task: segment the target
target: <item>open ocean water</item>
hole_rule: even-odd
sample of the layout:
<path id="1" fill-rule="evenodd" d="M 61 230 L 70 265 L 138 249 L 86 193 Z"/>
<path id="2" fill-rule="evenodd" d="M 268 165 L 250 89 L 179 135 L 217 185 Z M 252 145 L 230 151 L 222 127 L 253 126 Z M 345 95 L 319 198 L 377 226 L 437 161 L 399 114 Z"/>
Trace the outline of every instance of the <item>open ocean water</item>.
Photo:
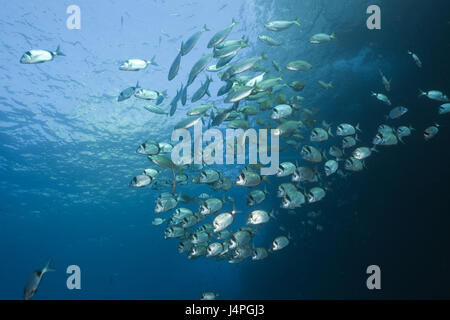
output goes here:
<path id="1" fill-rule="evenodd" d="M 440 102 L 419 96 L 419 89 L 450 93 L 450 2 L 442 0 L 421 1 L 417 0 L 340 0 L 118 1 L 28 1 L 2 1 L 0 23 L 0 299 L 22 299 L 25 285 L 32 272 L 43 268 L 49 259 L 55 272 L 46 273 L 34 299 L 199 299 L 205 291 L 219 293 L 218 299 L 414 299 L 449 298 L 450 190 L 450 114 L 437 115 Z M 163 192 L 170 192 L 170 188 L 129 188 L 130 180 L 147 168 L 156 168 L 146 157 L 135 152 L 144 141 L 170 142 L 173 127 L 186 117 L 186 112 L 195 105 L 215 103 L 218 111 L 232 106 L 216 93 L 223 84 L 216 73 L 203 71 L 188 89 L 188 103 L 179 105 L 173 116 L 150 113 L 143 106 L 154 103 L 132 97 L 118 103 L 117 98 L 122 90 L 135 85 L 168 93 L 160 107 L 169 112 L 169 104 L 199 58 L 213 51 L 206 44 L 216 32 L 230 25 L 233 17 L 237 22 L 227 39 L 248 38 L 248 47 L 242 49 L 230 63 L 264 54 L 268 59 L 257 62 L 260 70 L 243 73 L 253 77 L 267 70 L 265 77 L 278 76 L 270 61 L 275 60 L 281 65 L 283 82 L 304 81 L 307 86 L 299 93 L 286 86 L 280 91 L 288 97 L 299 95 L 305 98 L 300 109 L 317 110 L 309 119 L 317 122 L 299 130 L 305 141 L 298 141 L 298 147 L 285 146 L 286 138 L 281 138 L 280 160 L 312 166 L 323 174 L 317 185 L 327 186 L 327 197 L 317 203 L 306 203 L 292 214 L 280 207 L 281 199 L 276 197 L 278 185 L 291 179 L 272 176 L 256 188 L 267 187 L 268 197 L 262 204 L 249 208 L 244 197 L 253 189 L 234 185 L 230 190 L 212 191 L 208 185 L 190 182 L 201 171 L 185 170 L 190 183 L 177 186 L 177 192 L 193 196 L 204 192 L 222 199 L 223 194 L 235 199 L 238 212 L 229 230 L 236 232 L 253 209 L 278 210 L 278 217 L 259 227 L 249 246 L 270 248 L 275 237 L 290 234 L 290 245 L 257 262 L 249 258 L 235 264 L 204 257 L 189 259 L 176 251 L 180 239 L 164 239 L 164 230 L 171 213 L 154 214 L 155 200 Z M 370 146 L 380 124 L 384 123 L 396 128 L 410 125 L 417 130 L 394 146 L 380 146 L 366 161 L 363 171 L 352 173 L 340 167 L 346 176 L 324 177 L 322 164 L 309 164 L 299 156 L 302 145 L 313 145 L 325 151 L 332 145 L 341 146 L 341 138 L 334 135 L 337 126 L 342 123 L 360 124 L 358 146 Z M 168 71 L 183 42 L 205 24 L 209 27 L 189 54 L 182 57 L 177 77 L 168 82 Z M 42 64 L 20 64 L 20 57 L 30 49 L 54 50 L 59 46 L 64 55 Z M 332 125 L 333 136 L 325 143 L 310 143 L 309 134 L 324 120 Z M 130 58 L 149 59 L 154 56 L 157 64 L 136 72 L 118 70 L 121 63 Z M 378 5 L 381 10 L 381 30 L 369 30 L 366 25 L 368 5 Z M 77 264 L 81 271 L 81 290 L 68 290 L 66 267 Z M 381 290 L 367 290 L 367 266 L 378 265 L 381 271 Z M 292 20 L 298 16 L 300 24 L 278 32 L 267 30 L 263 24 L 275 20 Z M 210 96 L 191 104 L 190 98 L 207 76 L 211 76 Z M 80 7 L 81 29 L 69 29 L 66 24 L 70 4 Z M 245 165 L 211 165 L 224 176 L 234 181 Z M 309 61 L 313 70 L 295 72 L 284 69 L 285 64 L 298 59 Z M 336 33 L 336 40 L 316 45 L 308 41 L 316 33 Z M 408 112 L 398 119 L 385 120 L 391 108 L 406 105 Z M 263 128 L 254 121 L 258 118 L 270 123 L 270 110 L 248 117 L 251 128 Z M 263 33 L 284 43 L 280 46 L 268 46 L 257 39 Z M 423 131 L 438 122 L 438 135 L 425 142 Z M 390 107 L 371 96 L 372 91 L 386 94 L 393 103 Z M 391 90 L 386 92 L 379 74 L 379 68 L 391 82 Z M 424 65 L 419 69 L 407 51 L 416 52 Z M 316 81 L 333 82 L 333 87 L 325 91 Z M 161 226 L 151 225 L 155 216 L 167 219 Z M 178 205 L 197 211 L 198 202 Z M 298 188 L 307 191 L 316 184 L 308 183 Z M 171 178 L 167 169 L 161 169 L 161 177 Z M 321 213 L 317 218 L 307 217 L 310 212 Z M 230 202 L 220 212 L 231 211 Z M 214 218 L 210 216 L 192 230 Z M 225 132 L 226 122 L 217 127 Z M 347 160 L 352 148 L 344 153 Z M 272 129 L 279 124 L 271 120 Z M 258 105 L 251 101 L 240 104 Z"/>

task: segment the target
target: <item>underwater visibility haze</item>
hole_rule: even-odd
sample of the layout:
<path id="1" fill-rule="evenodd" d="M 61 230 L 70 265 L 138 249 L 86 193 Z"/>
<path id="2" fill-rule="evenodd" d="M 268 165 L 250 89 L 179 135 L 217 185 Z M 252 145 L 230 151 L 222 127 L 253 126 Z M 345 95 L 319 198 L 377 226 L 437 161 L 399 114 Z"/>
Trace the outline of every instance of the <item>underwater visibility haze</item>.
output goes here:
<path id="1" fill-rule="evenodd" d="M 390 0 L 165 0 L 33 1 L 3 2 L 0 14 L 0 235 L 0 299 L 448 299 L 450 282 L 449 184 L 450 90 L 450 5 L 448 1 Z M 262 163 L 249 163 L 249 154 L 241 164 L 176 163 L 171 150 L 179 143 L 171 140 L 174 129 L 193 134 L 198 126 L 225 134 L 227 129 L 268 129 L 268 148 L 256 143 L 275 162 L 277 152 L 276 174 L 261 175 Z M 381 274 L 381 288 L 368 290 L 368 266 L 377 266 Z M 370 6 L 380 9 L 381 29 L 369 29 Z M 75 270 L 80 275 L 77 289 L 68 288 L 67 279 Z M 223 141 L 223 149 L 241 147 L 238 141 Z M 272 144 L 278 141 L 279 149 L 271 149 Z"/>

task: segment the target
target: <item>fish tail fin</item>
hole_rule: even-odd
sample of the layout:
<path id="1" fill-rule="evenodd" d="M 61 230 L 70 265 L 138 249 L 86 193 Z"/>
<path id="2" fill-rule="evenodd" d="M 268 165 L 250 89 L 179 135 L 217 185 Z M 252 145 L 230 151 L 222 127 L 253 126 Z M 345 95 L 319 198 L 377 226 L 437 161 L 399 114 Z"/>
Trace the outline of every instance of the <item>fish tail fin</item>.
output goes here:
<path id="1" fill-rule="evenodd" d="M 379 151 L 380 150 L 376 149 L 376 145 L 374 145 L 370 150 L 373 152 L 377 152 L 378 154 Z"/>
<path id="2" fill-rule="evenodd" d="M 332 39 L 333 40 L 337 40 L 337 39 L 334 32 L 330 35 L 331 40 Z"/>
<path id="3" fill-rule="evenodd" d="M 415 131 L 417 129 L 413 128 L 410 124 L 409 127 L 409 128 L 411 131 Z"/>
<path id="4" fill-rule="evenodd" d="M 65 54 L 60 50 L 60 46 L 58 44 L 58 46 L 54 52 L 52 54 L 55 56 L 65 56 Z"/>
<path id="5" fill-rule="evenodd" d="M 331 129 L 331 125 L 328 130 L 328 135 L 332 137 L 334 136 Z"/>
<path id="6" fill-rule="evenodd" d="M 195 196 L 191 199 L 194 205 L 197 205 L 197 196 Z"/>
<path id="7" fill-rule="evenodd" d="M 53 272 L 56 270 L 51 268 L 50 269 L 51 258 L 46 265 L 42 270 L 42 274 L 46 273 L 47 272 Z"/>
<path id="8" fill-rule="evenodd" d="M 242 43 L 241 47 L 244 48 L 248 47 L 249 45 L 248 40 L 249 42 L 249 38 L 245 38 L 245 36 L 242 36 L 242 40 L 241 38 Z"/>
<path id="9" fill-rule="evenodd" d="M 173 169 L 171 169 L 172 173 L 172 193 L 175 194 L 177 183 L 176 184 L 176 179 L 175 170 Z M 178 170 L 180 170 L 179 168 Z"/>
<path id="10" fill-rule="evenodd" d="M 149 64 L 156 66 L 160 66 L 159 65 L 155 60 L 156 56 L 155 55 L 150 59 Z"/>
<path id="11" fill-rule="evenodd" d="M 362 132 L 359 126 L 359 123 L 358 123 L 355 128 L 357 131 Z"/>
<path id="12" fill-rule="evenodd" d="M 398 139 L 402 144 L 406 143 L 402 140 L 402 137 L 398 137 Z"/>
<path id="13" fill-rule="evenodd" d="M 202 31 L 206 32 L 204 31 L 210 31 L 210 29 L 208 28 L 206 24 L 204 24 Z"/>
<path id="14" fill-rule="evenodd" d="M 296 17 L 293 22 L 297 25 L 300 26 L 299 18 L 297 17 Z"/>
<path id="15" fill-rule="evenodd" d="M 233 216 L 234 215 L 237 213 L 241 213 L 243 212 L 236 209 L 236 206 L 233 202 L 233 208 L 231 212 Z"/>
<path id="16" fill-rule="evenodd" d="M 263 60 L 267 60 L 267 58 L 264 53 L 263 51 L 261 54 L 261 59 Z"/>
<path id="17" fill-rule="evenodd" d="M 277 219 L 277 216 L 278 212 L 276 212 L 272 209 L 269 214 L 269 218 L 270 217 L 274 219 Z"/>
<path id="18" fill-rule="evenodd" d="M 239 23 L 234 19 L 234 18 L 233 16 L 232 21 L 233 26 L 234 25 Z"/>
<path id="19" fill-rule="evenodd" d="M 361 140 L 358 139 L 358 135 L 356 133 L 355 138 L 355 140 L 359 142 Z"/>
<path id="20" fill-rule="evenodd" d="M 426 93 L 419 88 L 419 97 L 426 95 Z"/>
<path id="21" fill-rule="evenodd" d="M 412 55 L 412 52 L 409 50 L 406 52 L 410 55 Z"/>
<path id="22" fill-rule="evenodd" d="M 135 88 L 140 88 L 139 81 L 137 81 Z"/>
<path id="23" fill-rule="evenodd" d="M 333 83 L 331 80 L 328 85 L 330 88 L 334 88 Z"/>

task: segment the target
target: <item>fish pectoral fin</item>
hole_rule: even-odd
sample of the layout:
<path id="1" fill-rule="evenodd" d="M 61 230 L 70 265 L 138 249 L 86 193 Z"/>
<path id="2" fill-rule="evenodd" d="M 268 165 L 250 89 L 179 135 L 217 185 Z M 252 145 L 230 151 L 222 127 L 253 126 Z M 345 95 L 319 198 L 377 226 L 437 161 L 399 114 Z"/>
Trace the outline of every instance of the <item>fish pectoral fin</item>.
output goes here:
<path id="1" fill-rule="evenodd" d="M 50 268 L 50 265 L 51 261 L 50 259 L 42 271 L 42 275 L 43 274 L 47 272 L 53 272 L 57 270 Z"/>

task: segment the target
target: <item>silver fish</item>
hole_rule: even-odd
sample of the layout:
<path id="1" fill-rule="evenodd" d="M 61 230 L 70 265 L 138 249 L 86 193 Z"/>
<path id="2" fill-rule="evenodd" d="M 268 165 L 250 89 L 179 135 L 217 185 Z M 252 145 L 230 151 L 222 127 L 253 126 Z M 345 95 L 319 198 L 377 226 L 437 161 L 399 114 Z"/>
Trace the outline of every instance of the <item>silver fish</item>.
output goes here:
<path id="1" fill-rule="evenodd" d="M 24 299 L 27 300 L 31 300 L 36 293 L 43 278 L 44 274 L 51 271 L 55 271 L 56 270 L 50 268 L 50 260 L 45 267 L 41 270 L 34 271 L 31 275 L 25 287 L 24 292 Z"/>
<path id="2" fill-rule="evenodd" d="M 20 60 L 20 63 L 25 64 L 33 64 L 42 63 L 53 60 L 54 57 L 59 56 L 65 56 L 65 54 L 60 51 L 60 47 L 59 45 L 55 51 L 39 50 L 41 49 L 35 50 L 30 50 L 24 53 Z"/>

